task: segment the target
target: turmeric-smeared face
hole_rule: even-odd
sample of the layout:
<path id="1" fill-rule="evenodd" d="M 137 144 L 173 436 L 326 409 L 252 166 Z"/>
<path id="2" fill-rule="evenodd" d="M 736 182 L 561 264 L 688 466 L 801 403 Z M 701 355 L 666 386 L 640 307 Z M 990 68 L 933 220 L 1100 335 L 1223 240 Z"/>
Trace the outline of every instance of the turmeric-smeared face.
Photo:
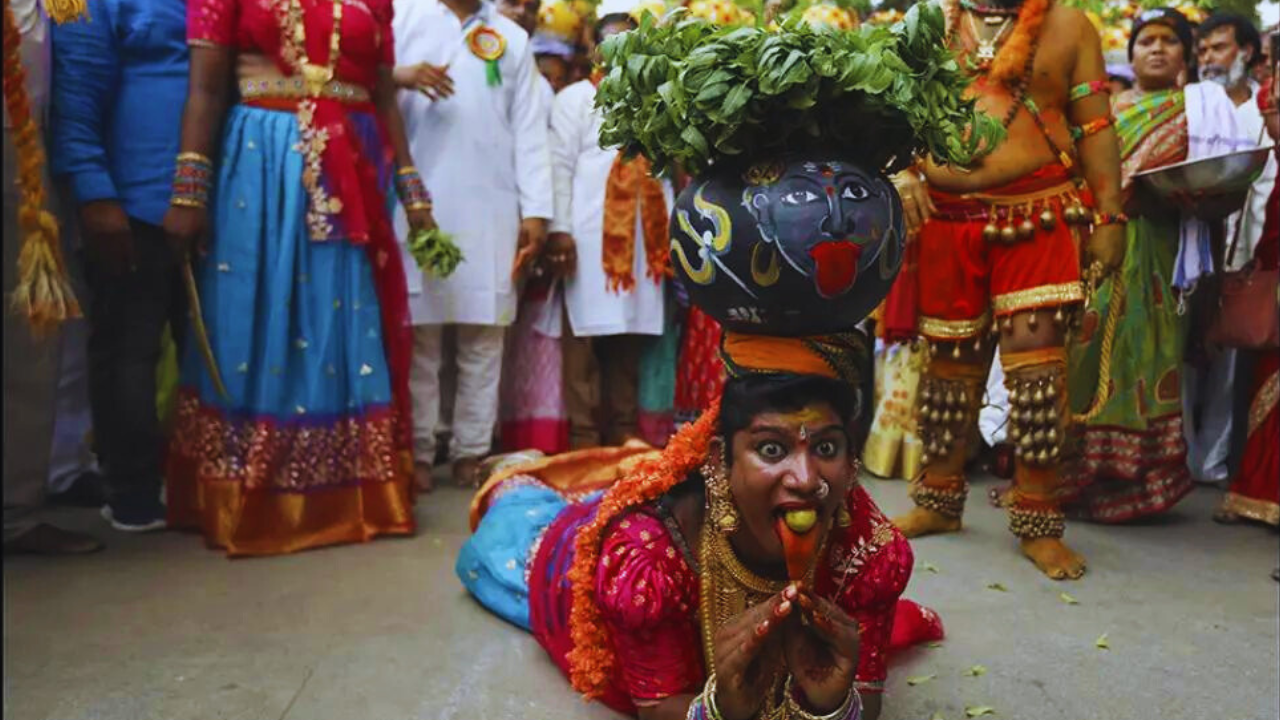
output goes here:
<path id="1" fill-rule="evenodd" d="M 795 412 L 768 412 L 757 415 L 747 427 L 734 435 L 729 451 L 732 457 L 729 478 L 730 489 L 741 517 L 738 548 L 758 553 L 757 561 L 766 564 L 781 563 L 785 554 L 774 528 L 776 520 L 789 510 L 813 509 L 818 513 L 817 529 L 825 528 L 854 481 L 854 462 L 848 432 L 834 409 L 826 403 L 815 403 Z"/>

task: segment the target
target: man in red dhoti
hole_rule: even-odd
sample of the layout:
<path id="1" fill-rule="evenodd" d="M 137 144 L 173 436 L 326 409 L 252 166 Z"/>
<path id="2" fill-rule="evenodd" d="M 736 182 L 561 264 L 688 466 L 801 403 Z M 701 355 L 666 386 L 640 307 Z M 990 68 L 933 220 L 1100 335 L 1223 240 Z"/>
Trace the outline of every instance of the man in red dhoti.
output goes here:
<path id="1" fill-rule="evenodd" d="M 1055 579 L 1078 578 L 1085 572 L 1085 559 L 1062 543 L 1065 519 L 1060 509 L 1059 467 L 1067 413 L 1065 335 L 1068 317 L 1083 298 L 1080 255 L 1084 252 L 1092 275 L 1119 266 L 1124 250 L 1119 154 L 1106 93 L 1106 74 L 1097 33 L 1083 13 L 1049 0 L 990 0 L 993 4 L 956 0 L 948 5 L 949 40 L 975 78 L 971 91 L 984 111 L 1003 120 L 1007 133 L 1002 143 L 974 167 L 962 168 L 923 164 L 899 179 L 910 229 L 919 228 L 918 330 L 934 347 L 919 393 L 918 420 L 925 453 L 924 471 L 913 480 L 911 494 L 917 508 L 894 522 L 909 537 L 959 530 L 966 495 L 965 452 L 981 402 L 994 347 L 998 343 L 1011 399 L 1010 437 L 1017 443 L 1015 489 L 1005 497 L 1012 532 L 1020 539 L 1022 550 L 1046 575 Z"/>

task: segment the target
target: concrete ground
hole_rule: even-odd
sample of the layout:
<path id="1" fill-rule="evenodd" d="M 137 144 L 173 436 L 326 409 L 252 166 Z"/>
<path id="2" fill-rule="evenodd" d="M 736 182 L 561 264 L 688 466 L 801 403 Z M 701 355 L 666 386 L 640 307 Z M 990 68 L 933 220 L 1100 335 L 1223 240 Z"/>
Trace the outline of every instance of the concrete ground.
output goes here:
<path id="1" fill-rule="evenodd" d="M 345 720 L 610 718 L 613 712 L 578 700 L 529 636 L 487 614 L 463 592 L 451 568 L 466 534 L 467 492 L 444 488 L 419 504 L 419 536 L 265 559 L 231 561 L 206 549 L 195 535 L 165 534 L 135 537 L 110 532 L 92 512 L 62 513 L 61 521 L 105 536 L 111 547 L 100 555 L 70 559 L 7 557 L 4 561 L 4 718 L 15 720 Z M 960 720 L 969 708 L 990 706 L 999 718 L 1034 720 L 1265 720 L 1276 717 L 1280 696 L 1277 650 L 1277 583 L 1269 577 L 1280 558 L 1275 532 L 1253 526 L 1221 527 L 1209 520 L 1219 492 L 1203 488 L 1161 520 L 1132 527 L 1071 526 L 1067 538 L 1091 560 L 1087 579 L 1071 584 L 1049 582 L 1017 555 L 1001 514 L 982 501 L 991 483 L 976 485 L 964 534 L 916 542 L 917 569 L 906 594 L 938 610 L 949 634 L 940 647 L 912 649 L 892 665 L 884 720 Z M 891 514 L 908 507 L 904 482 L 867 481 L 873 494 Z M 964 674 L 976 664 L 987 668 L 979 677 Z M 1079 602 L 1070 606 L 1059 595 L 1065 590 Z M 1104 634 L 1111 649 L 1095 646 Z"/>

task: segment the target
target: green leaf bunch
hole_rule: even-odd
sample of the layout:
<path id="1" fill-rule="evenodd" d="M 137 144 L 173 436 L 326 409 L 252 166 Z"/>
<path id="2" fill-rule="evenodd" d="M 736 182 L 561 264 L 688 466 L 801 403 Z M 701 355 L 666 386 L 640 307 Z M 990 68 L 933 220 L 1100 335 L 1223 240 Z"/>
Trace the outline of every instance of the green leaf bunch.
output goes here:
<path id="1" fill-rule="evenodd" d="M 604 115 L 600 143 L 647 156 L 658 173 L 669 174 L 676 166 L 696 175 L 717 164 L 747 161 L 788 152 L 827 151 L 885 170 L 906 166 L 916 152 L 927 152 L 940 162 L 968 165 L 1003 137 L 999 123 L 962 97 L 969 81 L 944 42 L 944 16 L 937 2 L 918 3 L 893 27 L 864 26 L 850 32 L 811 28 L 794 15 L 784 20 L 777 32 L 755 27 L 719 27 L 676 10 L 660 23 L 647 16 L 636 30 L 612 37 L 601 46 L 605 74 L 595 98 Z"/>
<path id="2" fill-rule="evenodd" d="M 465 258 L 451 235 L 442 231 L 438 227 L 430 230 L 419 230 L 411 233 L 408 242 L 408 249 L 417 264 L 423 271 L 436 278 L 441 279 L 449 277 Z"/>

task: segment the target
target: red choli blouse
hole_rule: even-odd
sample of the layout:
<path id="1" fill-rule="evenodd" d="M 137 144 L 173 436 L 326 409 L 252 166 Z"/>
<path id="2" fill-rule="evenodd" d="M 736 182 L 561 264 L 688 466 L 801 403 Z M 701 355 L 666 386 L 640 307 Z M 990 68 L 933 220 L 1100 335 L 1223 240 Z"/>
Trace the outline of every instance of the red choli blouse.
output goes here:
<path id="1" fill-rule="evenodd" d="M 283 66 L 279 58 L 280 32 L 276 6 L 286 4 L 289 0 L 188 0 L 188 43 L 195 45 L 205 44 L 233 47 L 241 51 L 261 53 L 276 60 L 284 74 L 292 74 L 291 69 Z M 372 89 L 376 82 L 378 65 L 393 66 L 395 57 L 392 27 L 393 9 L 391 0 L 344 0 L 339 60 L 335 70 L 335 79 L 357 84 Z M 307 55 L 313 64 L 327 64 L 331 31 L 333 26 L 333 0 L 300 0 L 303 9 Z"/>
<path id="2" fill-rule="evenodd" d="M 596 577 L 596 597 L 614 643 L 618 660 L 617 689 L 638 704 L 648 704 L 674 695 L 697 692 L 705 681 L 699 620 L 699 579 L 653 506 L 644 506 L 622 516 L 606 533 Z M 817 591 L 834 601 L 861 624 L 861 651 L 856 677 L 860 692 L 880 692 L 886 677 L 886 660 L 897 603 L 910 577 L 914 556 L 906 540 L 883 514 L 860 485 L 850 493 L 849 508 L 854 521 L 850 528 L 836 530 L 817 574 Z"/>

